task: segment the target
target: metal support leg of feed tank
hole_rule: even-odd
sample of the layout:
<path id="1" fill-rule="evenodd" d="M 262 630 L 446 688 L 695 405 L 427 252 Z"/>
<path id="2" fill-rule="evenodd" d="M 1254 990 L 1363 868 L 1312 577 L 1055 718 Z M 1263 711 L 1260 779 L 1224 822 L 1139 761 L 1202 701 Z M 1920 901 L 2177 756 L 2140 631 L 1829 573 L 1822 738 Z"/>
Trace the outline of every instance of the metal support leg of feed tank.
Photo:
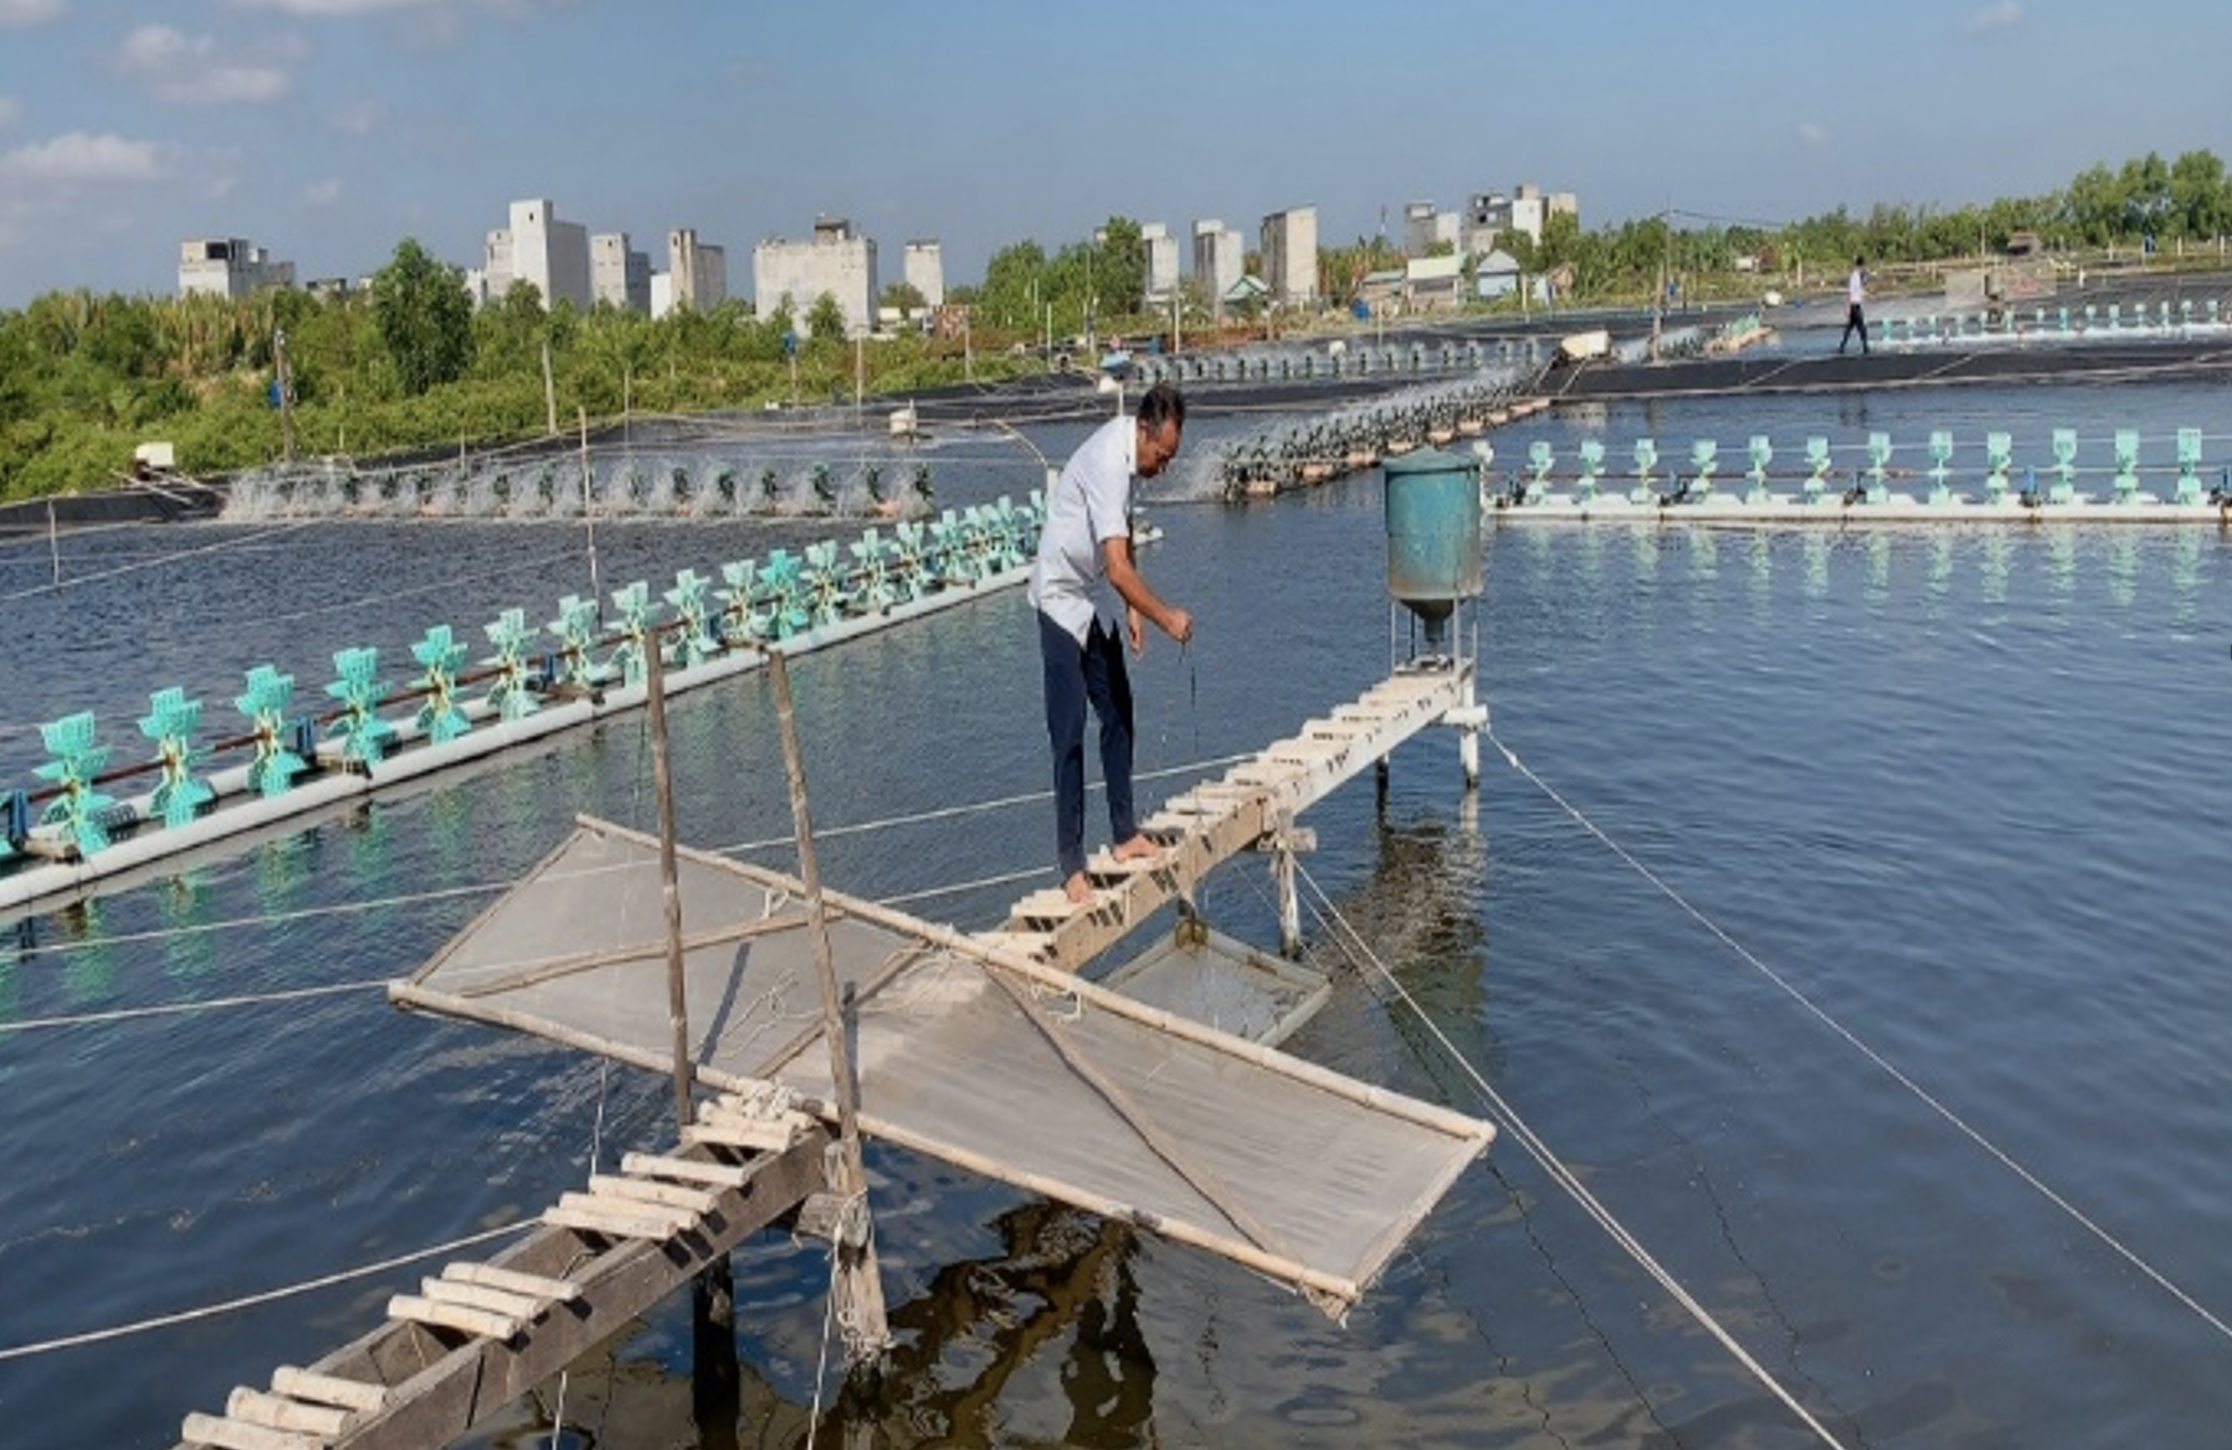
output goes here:
<path id="1" fill-rule="evenodd" d="M 1315 848 L 1315 831 L 1294 826 L 1291 813 L 1282 812 L 1277 819 L 1269 841 L 1273 856 L 1273 866 L 1279 904 L 1281 953 L 1288 958 L 1298 960 L 1301 954 L 1301 926 L 1297 885 L 1298 874 L 1297 855 Z"/>
<path id="2" fill-rule="evenodd" d="M 1468 669 L 1462 688 L 1461 704 L 1444 717 L 1446 723 L 1460 731 L 1460 760 L 1467 789 L 1477 789 L 1480 779 L 1480 734 L 1487 720 L 1486 708 L 1476 703 L 1476 684 L 1473 676 Z"/>

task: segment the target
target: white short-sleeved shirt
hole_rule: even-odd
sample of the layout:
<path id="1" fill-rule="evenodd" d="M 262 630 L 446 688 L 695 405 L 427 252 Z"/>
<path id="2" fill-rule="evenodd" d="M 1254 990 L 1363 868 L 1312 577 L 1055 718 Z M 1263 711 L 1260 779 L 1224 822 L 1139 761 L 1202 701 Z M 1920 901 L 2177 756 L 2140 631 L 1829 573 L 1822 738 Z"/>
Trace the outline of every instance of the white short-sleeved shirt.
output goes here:
<path id="1" fill-rule="evenodd" d="M 1865 278 L 1863 270 L 1856 267 L 1850 274 L 1848 281 L 1848 302 L 1853 305 L 1861 305 L 1865 299 Z"/>
<path id="2" fill-rule="evenodd" d="M 1032 604 L 1083 645 L 1096 616 L 1107 632 L 1119 638 L 1124 606 L 1107 579 L 1102 543 L 1129 534 L 1137 442 L 1135 419 L 1120 415 L 1100 427 L 1076 450 L 1054 484 L 1028 592 Z"/>

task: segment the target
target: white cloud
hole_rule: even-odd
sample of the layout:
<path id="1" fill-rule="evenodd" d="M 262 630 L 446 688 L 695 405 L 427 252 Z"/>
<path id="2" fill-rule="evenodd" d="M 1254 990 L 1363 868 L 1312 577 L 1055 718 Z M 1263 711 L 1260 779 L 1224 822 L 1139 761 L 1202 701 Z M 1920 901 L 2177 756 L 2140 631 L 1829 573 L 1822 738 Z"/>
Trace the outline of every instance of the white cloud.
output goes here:
<path id="1" fill-rule="evenodd" d="M 336 130 L 352 136 L 367 136 L 386 120 L 390 110 L 385 102 L 377 99 L 365 99 L 336 106 L 329 114 L 328 123 Z"/>
<path id="2" fill-rule="evenodd" d="M 1973 13 L 1964 24 L 1964 32 L 1970 36 L 1982 35 L 2009 29 L 2019 24 L 2023 17 L 2023 9 L 2018 0 L 1997 0 L 1997 2 Z"/>
<path id="3" fill-rule="evenodd" d="M 275 11 L 304 18 L 344 18 L 431 9 L 458 10 L 465 8 L 461 0 L 233 0 L 240 8 Z M 480 0 L 482 7 L 515 16 L 539 9 L 577 3 L 577 0 Z"/>
<path id="4" fill-rule="evenodd" d="M 173 103 L 214 105 L 270 102 L 291 95 L 294 86 L 292 74 L 276 66 L 240 63 L 220 57 L 215 39 L 207 36 L 190 36 L 170 26 L 155 24 L 138 27 L 128 35 L 116 52 L 116 64 L 125 74 L 146 81 L 157 96 Z"/>
<path id="5" fill-rule="evenodd" d="M 32 28 L 59 20 L 66 12 L 67 7 L 63 0 L 0 0 L 0 30 Z"/>
<path id="6" fill-rule="evenodd" d="M 422 8 L 431 4 L 447 4 L 450 0 L 235 0 L 244 9 L 271 10 L 306 18 L 333 18 L 392 12 L 408 9 Z"/>
<path id="7" fill-rule="evenodd" d="M 0 128 L 11 125 L 21 116 L 21 103 L 12 97 L 0 94 Z"/>
<path id="8" fill-rule="evenodd" d="M 340 200 L 342 193 L 342 183 L 337 179 L 329 178 L 317 182 L 306 189 L 303 198 L 306 204 L 315 207 L 331 206 Z"/>
<path id="9" fill-rule="evenodd" d="M 1808 146 L 1818 147 L 1827 144 L 1830 134 L 1819 124 L 1809 121 L 1800 123 L 1798 130 L 1799 139 Z"/>
<path id="10" fill-rule="evenodd" d="M 0 155 L 0 175 L 27 181 L 55 183 L 94 182 L 132 182 L 158 179 L 162 149 L 155 143 L 131 140 L 110 134 L 96 135 L 74 131 Z"/>

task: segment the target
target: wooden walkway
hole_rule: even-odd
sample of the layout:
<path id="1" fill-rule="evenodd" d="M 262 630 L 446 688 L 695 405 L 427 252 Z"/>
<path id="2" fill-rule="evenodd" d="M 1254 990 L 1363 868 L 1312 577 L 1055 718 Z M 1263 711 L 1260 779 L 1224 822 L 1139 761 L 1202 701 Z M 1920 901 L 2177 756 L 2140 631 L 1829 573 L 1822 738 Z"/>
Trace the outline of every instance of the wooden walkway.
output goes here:
<path id="1" fill-rule="evenodd" d="M 823 893 L 831 948 L 848 993 L 863 1133 L 1237 1261 L 1344 1313 L 1494 1134 L 1488 1123 L 1371 1086 L 1100 988 L 1073 973 L 1224 860 L 1284 832 L 1298 812 L 1469 700 L 1468 672 L 1399 674 L 1225 775 L 1175 797 L 1144 824 L 1167 854 L 1145 870 L 1095 863 L 1096 900 L 1060 916 L 1027 897 L 1005 930 L 974 937 L 834 892 Z M 679 850 L 677 867 L 690 1045 L 698 1084 L 720 1091 L 673 1153 L 635 1156 L 546 1211 L 541 1229 L 487 1265 L 454 1265 L 389 1303 L 390 1322 L 310 1366 L 234 1392 L 223 1416 L 189 1415 L 181 1444 L 234 1450 L 429 1449 L 457 1438 L 702 1272 L 743 1238 L 826 1193 L 828 1130 L 836 1110 L 801 882 L 714 854 Z M 656 839 L 586 818 L 567 841 L 391 996 L 398 1004 L 521 1030 L 663 1073 L 671 1068 L 664 901 Z"/>
<path id="2" fill-rule="evenodd" d="M 1076 971 L 1116 943 L 1136 925 L 1175 899 L 1191 900 L 1196 886 L 1216 866 L 1275 837 L 1295 817 L 1409 739 L 1467 703 L 1471 666 L 1398 673 L 1236 767 L 1174 798 L 1141 823 L 1143 833 L 1164 847 L 1164 856 L 1145 863 L 1121 861 L 1104 849 L 1089 859 L 1086 874 L 1095 891 L 1089 904 L 1072 903 L 1060 889 L 1039 890 L 1019 900 L 1001 930 L 983 935 L 984 942 L 1066 971 Z"/>
<path id="3" fill-rule="evenodd" d="M 627 1154 L 618 1174 L 598 1176 L 543 1214 L 543 1226 L 486 1263 L 453 1262 L 413 1293 L 391 1297 L 385 1324 L 306 1367 L 281 1366 L 264 1389 L 235 1388 L 221 1415 L 188 1414 L 179 1444 L 233 1450 L 428 1450 L 451 1443 L 600 1344 L 821 1188 L 827 1133 L 804 1115 L 765 1112 L 764 1101 L 725 1097 L 705 1102 L 686 1143 L 663 1155 Z"/>

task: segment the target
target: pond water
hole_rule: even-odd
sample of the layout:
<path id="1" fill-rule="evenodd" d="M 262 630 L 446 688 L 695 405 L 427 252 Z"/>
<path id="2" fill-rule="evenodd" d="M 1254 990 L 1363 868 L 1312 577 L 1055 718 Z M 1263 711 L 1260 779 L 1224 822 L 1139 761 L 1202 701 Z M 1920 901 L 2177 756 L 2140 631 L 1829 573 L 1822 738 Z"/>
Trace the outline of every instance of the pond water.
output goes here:
<path id="1" fill-rule="evenodd" d="M 2232 697 L 2232 542 L 2212 527 L 1820 530 L 1556 525 L 1492 533 L 1480 655 L 1495 742 L 1469 800 L 1447 734 L 1400 752 L 1384 810 L 1362 783 L 1317 808 L 1310 874 L 1467 1064 L 1759 1364 L 1848 1446 L 2214 1445 L 2232 1412 L 2232 1261 L 2220 1247 L 2232 1182 L 2231 778 L 2215 764 Z M 399 1015 L 375 984 L 413 970 L 586 811 L 649 824 L 649 745 L 631 717 L 13 927 L 0 953 L 0 1408 L 11 1447 L 164 1446 L 182 1414 L 363 1332 L 418 1264 L 212 1318 L 35 1355 L 10 1351 L 372 1264 L 523 1218 L 669 1126 L 665 1081 L 480 1027 Z M 903 1349 L 879 1389 L 826 1392 L 836 1420 L 874 1444 L 1803 1446 L 1815 1436 L 1564 1193 L 1510 1130 L 1446 1198 L 1345 1326 L 1233 1266 L 887 1149 L 871 1153 L 879 1241 Z M 0 784 L 27 783 L 39 721 L 93 707 L 120 747 L 151 688 L 184 683 L 225 711 L 244 667 L 270 659 L 314 694 L 336 647 L 408 640 L 585 588 L 579 524 L 327 524 L 110 533 L 64 542 L 69 577 L 151 566 L 9 603 L 16 643 L 0 663 Z M 793 673 L 827 881 L 973 928 L 1052 872 L 1044 801 L 853 833 L 834 828 L 1042 790 L 1047 771 L 1026 601 L 1017 590 L 798 661 Z M 1158 641 L 1135 670 L 1149 801 L 1182 786 L 1190 763 L 1253 749 L 1369 685 L 1389 664 L 1379 481 L 1367 475 L 1262 506 L 1168 505 L 1146 573 L 1201 622 L 1190 652 Z M 1534 439 L 1658 437 L 1663 458 L 1766 431 L 1794 458 L 1807 436 L 1956 432 L 1976 465 L 1989 428 L 2043 451 L 2051 427 L 2140 428 L 2159 462 L 2178 426 L 2226 432 L 2221 388 L 1898 391 L 1554 412 L 1494 439 L 1507 465 Z M 768 690 L 756 675 L 675 705 L 682 836 L 714 847 L 781 839 L 789 811 Z M 749 1443 L 802 1444 L 822 1337 L 825 1261 L 772 1238 L 737 1255 Z M 1317 929 L 1310 947 L 1336 994 L 1291 1050 L 1350 1074 L 1500 1118 L 1410 1009 Z M 568 1443 L 690 1444 L 688 1310 L 675 1302 L 568 1377 Z M 606 587 L 858 526 L 745 520 L 600 529 Z M 969 434 L 943 444 L 941 503 L 1028 491 L 1037 471 L 1014 447 Z M 1242 861 L 1204 893 L 1216 926 L 1275 941 L 1267 871 Z M 52 569 L 44 544 L 0 550 L 0 595 L 37 587 Z M 311 990 L 279 1002 L 60 1026 L 56 1018 Z M 482 1437 L 521 1445 L 548 1431 L 556 1386 Z M 1190 447 L 1263 421 L 1203 418 Z M 1060 458 L 1085 425 L 1032 430 Z"/>

